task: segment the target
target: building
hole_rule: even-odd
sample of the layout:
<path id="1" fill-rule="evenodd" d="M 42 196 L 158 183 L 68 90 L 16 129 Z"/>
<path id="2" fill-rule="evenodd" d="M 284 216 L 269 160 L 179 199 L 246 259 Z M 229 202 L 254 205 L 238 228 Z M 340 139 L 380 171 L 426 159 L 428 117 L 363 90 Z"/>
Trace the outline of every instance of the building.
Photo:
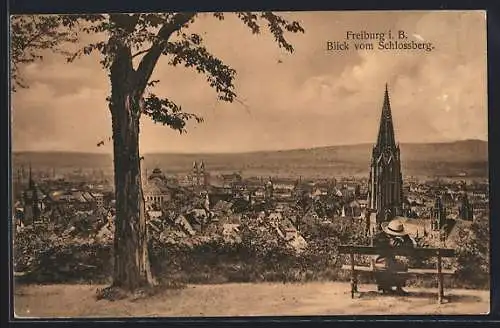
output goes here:
<path id="1" fill-rule="evenodd" d="M 268 201 L 272 200 L 274 196 L 274 185 L 271 177 L 269 177 L 269 178 L 265 185 L 265 200 Z"/>
<path id="2" fill-rule="evenodd" d="M 230 174 L 221 174 L 220 178 L 221 178 L 222 182 L 222 186 L 225 188 L 234 189 L 238 189 L 244 186 L 243 181 L 241 174 L 237 173 L 232 173 Z"/>
<path id="3" fill-rule="evenodd" d="M 277 200 L 285 201 L 289 201 L 293 200 L 294 193 L 295 187 L 295 182 L 294 180 L 284 179 L 274 179 L 272 180 L 273 188 L 273 197 Z"/>
<path id="4" fill-rule="evenodd" d="M 65 189 L 61 189 L 49 190 L 44 200 L 44 215 L 52 222 L 58 224 L 63 224 L 67 223 L 67 219 L 77 212 L 92 212 L 99 217 L 103 216 L 107 211 L 110 201 L 109 195 L 107 196 L 101 193 L 96 193 L 84 190 L 80 190 L 76 188 Z"/>
<path id="5" fill-rule="evenodd" d="M 161 209 L 165 203 L 169 202 L 172 198 L 172 192 L 171 188 L 169 188 L 167 179 L 163 173 L 160 168 L 155 168 L 152 173 L 147 179 L 143 189 L 146 207 L 148 209 Z"/>
<path id="6" fill-rule="evenodd" d="M 28 188 L 23 193 L 23 213 L 22 217 L 24 225 L 28 225 L 32 224 L 36 222 L 40 219 L 42 213 L 45 207 L 43 203 L 45 196 L 40 190 L 34 181 L 32 175 L 31 165 L 30 164 L 29 173 Z"/>
<path id="7" fill-rule="evenodd" d="M 193 162 L 193 166 L 191 175 L 189 177 L 190 185 L 193 187 L 207 187 L 209 184 L 209 174 L 205 169 L 205 165 L 203 161 L 198 162 L 194 161 L 196 162 Z"/>
<path id="8" fill-rule="evenodd" d="M 474 209 L 472 204 L 469 200 L 468 197 L 467 192 L 465 192 L 461 195 L 461 199 L 459 203 L 459 209 L 458 207 L 459 217 L 460 219 L 469 221 L 473 221 L 474 217 Z"/>
<path id="9" fill-rule="evenodd" d="M 104 199 L 104 195 L 101 193 L 94 193 L 90 194 L 92 195 L 95 201 L 97 209 L 98 208 L 103 208 L 105 206 Z"/>
<path id="10" fill-rule="evenodd" d="M 400 154 L 400 148 L 396 143 L 389 96 L 387 84 L 386 85 L 377 141 L 372 151 L 372 156 L 370 168 L 370 173 L 368 197 L 369 205 L 368 228 L 370 233 L 375 233 L 379 228 L 381 222 L 388 221 L 402 215 L 403 195 L 403 184 L 401 171 Z"/>
<path id="11" fill-rule="evenodd" d="M 444 226 L 446 222 L 447 215 L 446 213 L 446 209 L 442 201 L 442 197 L 437 197 L 433 208 L 432 211 L 432 230 L 441 230 Z"/>

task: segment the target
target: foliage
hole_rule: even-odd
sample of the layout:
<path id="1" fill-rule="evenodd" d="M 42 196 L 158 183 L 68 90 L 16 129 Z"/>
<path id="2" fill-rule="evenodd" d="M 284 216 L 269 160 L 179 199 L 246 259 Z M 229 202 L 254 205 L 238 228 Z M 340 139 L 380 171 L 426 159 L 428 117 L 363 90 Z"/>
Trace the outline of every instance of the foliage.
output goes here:
<path id="1" fill-rule="evenodd" d="M 77 236 L 70 238 L 56 229 L 52 229 L 47 225 L 40 224 L 22 229 L 16 233 L 14 247 L 14 271 L 28 273 L 23 278 L 31 282 L 62 281 L 81 281 L 106 280 L 111 273 L 110 266 L 111 259 L 110 255 L 111 245 L 97 244 L 94 239 Z"/>
<path id="2" fill-rule="evenodd" d="M 14 236 L 15 240 L 13 244 L 14 267 L 14 271 L 18 271 L 20 272 L 28 270 L 37 265 L 37 261 L 40 253 L 50 245 L 50 240 L 49 233 L 46 226 L 36 226 L 29 227 L 19 232 L 16 232 Z"/>
<path id="3" fill-rule="evenodd" d="M 69 54 L 61 48 L 61 45 L 68 42 L 76 42 L 77 38 L 71 31 L 60 29 L 61 17 L 56 15 L 24 15 L 20 16 L 16 15 L 11 17 L 10 34 L 11 75 L 11 91 L 15 92 L 18 87 L 24 88 L 28 87 L 24 82 L 20 73 L 20 66 L 34 62 L 43 59 L 43 51 L 48 50 L 65 54 Z"/>
<path id="4" fill-rule="evenodd" d="M 182 112 L 182 108 L 171 101 L 167 99 L 160 99 L 155 94 L 151 94 L 145 99 L 144 114 L 150 117 L 153 121 L 162 123 L 181 133 L 186 132 L 185 127 L 187 120 L 194 119 L 199 123 L 203 122 L 203 118 L 194 114 Z"/>
<path id="5" fill-rule="evenodd" d="M 340 270 L 340 266 L 347 260 L 338 253 L 338 244 L 364 244 L 368 242 L 361 223 L 348 220 L 338 220 L 330 224 L 303 226 L 303 234 L 307 238 L 307 248 L 299 254 L 263 224 L 251 218 L 246 218 L 240 227 L 241 242 L 228 241 L 221 237 L 214 237 L 207 239 L 184 238 L 179 240 L 165 239 L 158 233 L 150 233 L 149 250 L 153 273 L 163 284 L 172 285 L 192 283 L 259 282 L 265 281 L 296 282 L 348 279 L 348 275 Z M 62 238 L 62 234 L 43 226 L 36 226 L 32 229 L 25 229 L 17 233 L 14 254 L 14 270 L 32 272 L 24 278 L 28 282 L 85 282 L 103 283 L 108 281 L 112 273 L 112 258 L 113 254 L 111 242 L 100 242 L 95 239 Z M 452 282 L 453 286 L 485 288 L 489 279 L 488 272 L 487 234 L 484 221 L 479 221 L 461 232 L 464 241 L 458 249 L 459 276 Z M 409 279 L 408 283 L 428 286 L 434 286 L 436 280 L 431 276 L 429 280 Z M 368 283 L 368 277 L 359 277 Z M 434 267 L 435 263 L 428 263 Z"/>
<path id="6" fill-rule="evenodd" d="M 187 13 L 139 14 L 72 15 L 62 17 L 63 26 L 70 30 L 91 34 L 105 34 L 109 39 L 86 44 L 67 59 L 71 62 L 83 55 L 88 55 L 97 51 L 101 56 L 100 62 L 105 69 L 112 71 L 119 66 L 119 56 L 128 56 L 126 60 L 139 59 L 136 67 L 132 67 L 134 79 L 132 86 L 137 95 L 144 98 L 139 111 L 157 123 L 165 125 L 181 133 L 186 132 L 185 125 L 188 120 L 195 119 L 198 123 L 203 121 L 202 117 L 182 111 L 182 107 L 169 98 L 161 98 L 151 91 L 159 81 L 149 81 L 159 59 L 162 55 L 168 59 L 168 64 L 174 66 L 182 65 L 205 75 L 208 83 L 217 93 L 219 100 L 229 102 L 238 101 L 233 82 L 237 72 L 214 55 L 203 45 L 204 41 L 200 34 L 189 33 L 189 28 L 199 16 L 213 15 L 218 20 L 224 20 L 227 14 L 219 13 Z M 234 14 L 255 34 L 260 34 L 264 23 L 279 46 L 289 52 L 294 52 L 293 46 L 285 39 L 286 32 L 292 33 L 305 32 L 297 21 L 290 22 L 284 18 L 271 12 L 256 13 L 248 12 L 239 12 Z M 133 63 L 120 67 L 121 71 Z"/>
<path id="7" fill-rule="evenodd" d="M 291 246 L 280 239 L 277 234 L 274 227 L 266 223 L 260 224 L 253 220 L 248 220 L 240 225 L 240 230 L 241 242 L 240 249 L 245 251 L 245 257 L 247 257 L 259 265 L 266 267 L 278 267 L 292 257 L 294 252 Z"/>
<path id="8" fill-rule="evenodd" d="M 458 274 L 460 279 L 468 281 L 473 285 L 483 287 L 489 285 L 490 261 L 489 243 L 490 237 L 488 216 L 477 218 L 470 226 L 463 226 L 459 227 L 457 242 L 457 252 Z"/>
<path id="9" fill-rule="evenodd" d="M 183 112 L 181 107 L 169 98 L 161 98 L 151 91 L 159 81 L 151 81 L 151 77 L 161 56 L 167 57 L 169 65 L 175 66 L 182 65 L 206 76 L 207 83 L 216 91 L 219 100 L 229 102 L 236 100 L 234 81 L 236 71 L 215 56 L 205 47 L 201 36 L 187 31 L 196 18 L 203 14 L 184 12 L 183 13 L 139 14 L 122 14 L 118 13 L 100 14 L 56 16 L 61 26 L 79 34 L 83 32 L 93 36 L 104 35 L 103 39 L 85 45 L 67 59 L 70 62 L 81 56 L 97 52 L 101 55 L 100 63 L 109 74 L 111 85 L 111 94 L 107 99 L 112 118 L 114 149 L 116 204 L 117 210 L 115 236 L 117 243 L 117 252 L 128 248 L 129 252 L 122 254 L 116 254 L 115 261 L 138 261 L 147 266 L 145 270 L 136 270 L 130 274 L 135 279 L 125 279 L 126 287 L 120 279 L 127 275 L 122 268 L 140 268 L 139 263 L 127 263 L 115 272 L 114 283 L 134 290 L 140 283 L 138 277 L 145 274 L 147 283 L 153 282 L 149 273 L 148 251 L 145 247 L 146 228 L 143 207 L 144 200 L 141 196 L 141 186 L 136 183 L 141 180 L 130 177 L 140 172 L 139 147 L 139 128 L 141 115 L 149 116 L 155 123 L 160 123 L 180 132 L 186 132 L 185 125 L 190 118 L 202 123 L 203 118 L 197 115 Z M 260 34 L 260 23 L 266 23 L 277 44 L 289 52 L 293 52 L 293 48 L 284 37 L 285 32 L 305 32 L 298 22 L 289 22 L 282 17 L 269 12 L 258 14 L 247 12 L 240 12 L 235 15 L 255 34 Z M 129 257 L 125 255 L 135 251 L 142 253 L 142 257 Z M 224 20 L 225 16 L 221 13 L 214 13 L 215 19 Z M 20 29 L 17 34 L 24 35 L 27 31 Z M 131 233 L 138 238 L 129 238 Z"/>

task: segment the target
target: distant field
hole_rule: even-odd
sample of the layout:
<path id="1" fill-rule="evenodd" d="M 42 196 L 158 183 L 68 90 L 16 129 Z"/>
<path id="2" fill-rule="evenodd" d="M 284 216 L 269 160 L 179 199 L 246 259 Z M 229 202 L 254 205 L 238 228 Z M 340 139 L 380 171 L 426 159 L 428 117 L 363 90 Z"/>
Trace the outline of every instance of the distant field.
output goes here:
<path id="1" fill-rule="evenodd" d="M 337 146 L 307 149 L 225 154 L 145 154 L 145 167 L 150 170 L 157 166 L 169 173 L 179 173 L 191 171 L 193 161 L 203 160 L 208 171 L 215 172 L 226 172 L 239 171 L 246 176 L 301 176 L 305 177 L 344 176 L 364 176 L 368 174 L 372 148 L 371 144 L 358 144 L 360 145 Z M 448 143 L 422 144 L 401 144 L 401 155 L 403 174 L 407 176 L 457 176 L 464 172 L 470 177 L 488 177 L 488 143 L 480 140 L 467 140 Z M 81 168 L 83 169 L 108 170 L 112 168 L 112 155 L 101 154 L 60 152 L 19 152 L 13 154 L 13 166 L 26 165 L 31 162 L 33 167 L 39 169 L 52 169 L 53 167 L 63 169 Z"/>

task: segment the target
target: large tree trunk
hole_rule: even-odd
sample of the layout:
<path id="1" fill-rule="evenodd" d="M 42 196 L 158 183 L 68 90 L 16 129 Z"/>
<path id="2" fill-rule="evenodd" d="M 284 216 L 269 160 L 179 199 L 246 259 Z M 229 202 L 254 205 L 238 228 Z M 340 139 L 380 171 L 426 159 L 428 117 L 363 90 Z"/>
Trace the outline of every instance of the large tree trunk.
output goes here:
<path id="1" fill-rule="evenodd" d="M 150 269 L 144 200 L 142 189 L 139 150 L 139 127 L 140 109 L 142 101 L 142 92 L 138 91 L 135 85 L 135 72 L 132 67 L 130 49 L 124 47 L 117 52 L 110 70 L 110 76 L 112 89 L 110 103 L 110 109 L 112 116 L 114 151 L 114 166 L 116 209 L 114 248 L 114 265 L 113 286 L 130 291 L 155 284 Z"/>

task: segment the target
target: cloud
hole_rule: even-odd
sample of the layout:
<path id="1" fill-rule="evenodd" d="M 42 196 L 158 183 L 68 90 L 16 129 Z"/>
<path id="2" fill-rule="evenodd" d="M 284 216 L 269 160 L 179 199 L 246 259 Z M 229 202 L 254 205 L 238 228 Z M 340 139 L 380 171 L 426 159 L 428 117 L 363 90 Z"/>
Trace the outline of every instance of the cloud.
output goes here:
<path id="1" fill-rule="evenodd" d="M 206 78 L 190 69 L 169 66 L 165 57 L 159 63 L 152 79 L 162 80 L 154 92 L 177 102 L 184 110 L 205 116 L 205 123 L 198 125 L 190 122 L 186 136 L 144 119 L 141 125 L 141 148 L 143 152 L 158 151 L 187 152 L 210 151 L 233 151 L 306 147 L 374 141 L 377 132 L 385 82 L 389 87 L 397 138 L 402 142 L 439 141 L 473 138 L 487 138 L 486 82 L 486 46 L 484 13 L 476 12 L 300 12 L 282 14 L 300 21 L 306 30 L 306 34 L 288 35 L 296 50 L 291 55 L 278 47 L 269 33 L 254 35 L 235 17 L 230 15 L 223 23 L 205 15 L 190 28 L 201 34 L 208 49 L 237 71 L 235 87 L 242 104 L 237 102 L 230 104 L 217 101 L 217 94 L 206 82 Z M 86 57 L 67 65 L 61 56 L 53 55 L 40 62 L 26 67 L 23 72 L 31 87 L 13 95 L 13 129 L 14 149 L 76 149 L 84 151 L 110 151 L 111 147 L 100 149 L 95 148 L 96 141 L 110 135 L 110 118 L 105 99 L 109 92 L 108 76 L 98 63 L 98 55 Z M 435 45 L 433 52 L 373 51 L 326 52 L 325 48 L 327 40 L 344 40 L 347 31 L 386 32 L 390 29 L 394 31 L 403 30 L 415 41 L 422 39 Z"/>

